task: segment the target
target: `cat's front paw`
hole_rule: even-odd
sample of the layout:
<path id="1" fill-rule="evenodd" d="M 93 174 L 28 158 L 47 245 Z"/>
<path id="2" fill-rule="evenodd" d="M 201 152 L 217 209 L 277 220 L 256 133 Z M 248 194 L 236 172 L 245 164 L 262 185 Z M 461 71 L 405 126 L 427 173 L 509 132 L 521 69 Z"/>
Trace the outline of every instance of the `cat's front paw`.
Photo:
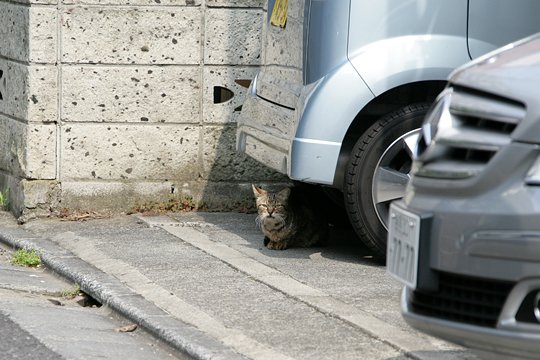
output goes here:
<path id="1" fill-rule="evenodd" d="M 265 246 L 269 249 L 274 250 L 285 250 L 287 247 L 287 242 L 283 241 L 277 242 L 273 241 L 269 241 L 267 245 Z"/>

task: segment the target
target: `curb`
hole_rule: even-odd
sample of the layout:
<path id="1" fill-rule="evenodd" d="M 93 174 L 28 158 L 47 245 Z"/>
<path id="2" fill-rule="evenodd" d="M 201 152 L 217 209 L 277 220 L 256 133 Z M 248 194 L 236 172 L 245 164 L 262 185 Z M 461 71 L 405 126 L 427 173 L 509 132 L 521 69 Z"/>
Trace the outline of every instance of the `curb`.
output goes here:
<path id="1" fill-rule="evenodd" d="M 31 248 L 40 252 L 42 261 L 50 270 L 79 285 L 82 290 L 100 302 L 143 328 L 173 348 L 198 360 L 224 360 L 247 359 L 220 342 L 190 325 L 179 320 L 170 315 L 163 310 L 133 291 L 117 279 L 75 256 L 74 254 L 48 239 L 36 236 L 22 229 L 0 229 L 0 241 L 14 248 Z"/>

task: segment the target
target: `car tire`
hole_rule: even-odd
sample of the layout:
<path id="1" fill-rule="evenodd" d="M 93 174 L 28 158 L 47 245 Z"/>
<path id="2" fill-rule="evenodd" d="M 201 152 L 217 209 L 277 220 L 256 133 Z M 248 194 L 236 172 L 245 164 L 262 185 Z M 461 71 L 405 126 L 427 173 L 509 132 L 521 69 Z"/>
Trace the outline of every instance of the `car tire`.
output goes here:
<path id="1" fill-rule="evenodd" d="M 348 216 L 355 231 L 362 240 L 374 253 L 376 259 L 383 261 L 386 255 L 387 231 L 386 225 L 389 206 L 391 201 L 403 197 L 411 168 L 412 160 L 412 150 L 420 130 L 421 125 L 430 105 L 425 103 L 406 106 L 384 116 L 367 129 L 357 141 L 352 151 L 347 167 L 345 187 L 345 200 Z"/>

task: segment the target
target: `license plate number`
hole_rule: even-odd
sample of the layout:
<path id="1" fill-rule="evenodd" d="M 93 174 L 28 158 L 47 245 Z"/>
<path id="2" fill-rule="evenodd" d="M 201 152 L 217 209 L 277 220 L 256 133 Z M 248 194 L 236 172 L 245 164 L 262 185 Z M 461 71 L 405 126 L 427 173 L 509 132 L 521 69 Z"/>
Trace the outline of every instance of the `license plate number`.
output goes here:
<path id="1" fill-rule="evenodd" d="M 390 205 L 389 226 L 387 248 L 387 271 L 394 277 L 412 289 L 416 288 L 417 284 L 419 244 L 420 232 L 420 216 L 402 209 L 394 204 Z"/>

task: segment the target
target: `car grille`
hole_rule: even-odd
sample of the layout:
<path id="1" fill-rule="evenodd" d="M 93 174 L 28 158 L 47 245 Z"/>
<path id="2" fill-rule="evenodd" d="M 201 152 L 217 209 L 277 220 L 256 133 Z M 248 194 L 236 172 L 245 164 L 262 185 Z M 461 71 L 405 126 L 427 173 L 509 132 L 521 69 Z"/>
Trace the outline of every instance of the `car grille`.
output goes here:
<path id="1" fill-rule="evenodd" d="M 507 282 L 478 278 L 469 277 L 445 273 L 439 273 L 439 290 L 435 292 L 414 291 L 411 300 L 412 309 L 414 313 L 421 315 L 486 327 L 495 327 L 500 313 L 506 299 L 514 284 L 511 282 Z"/>
<path id="2" fill-rule="evenodd" d="M 507 99 L 461 88 L 450 88 L 441 94 L 430 113 L 426 118 L 427 123 L 431 119 L 434 125 L 429 129 L 437 129 L 426 137 L 425 126 L 419 140 L 417 154 L 419 161 L 414 170 L 416 176 L 452 179 L 458 179 L 470 177 L 479 173 L 493 156 L 503 147 L 511 142 L 511 134 L 519 123 L 525 116 L 525 107 L 517 102 Z"/>

